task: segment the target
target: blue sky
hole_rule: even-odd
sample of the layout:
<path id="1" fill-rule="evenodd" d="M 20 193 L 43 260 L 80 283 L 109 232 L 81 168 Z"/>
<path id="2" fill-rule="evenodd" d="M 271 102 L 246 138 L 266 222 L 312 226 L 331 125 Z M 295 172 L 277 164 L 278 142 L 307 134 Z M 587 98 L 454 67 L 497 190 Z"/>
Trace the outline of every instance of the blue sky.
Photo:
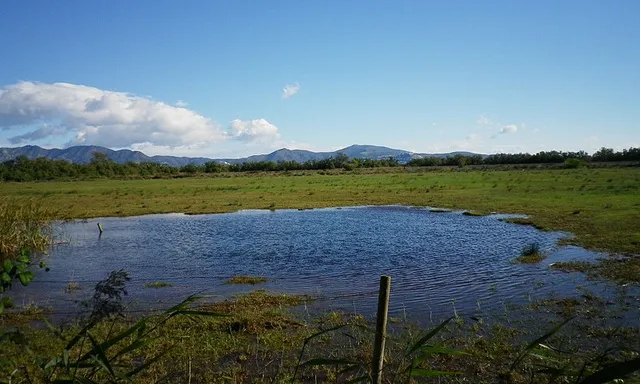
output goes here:
<path id="1" fill-rule="evenodd" d="M 422 152 L 469 150 L 481 153 L 584 149 L 591 152 L 603 146 L 619 149 L 640 145 L 640 1 L 634 1 L 269 1 L 28 1 L 4 3 L 0 15 L 0 147 L 33 144 L 50 147 L 89 144 L 138 149 L 146 153 L 203 156 L 238 156 L 267 152 L 282 147 L 330 151 L 354 143 L 382 145 Z"/>

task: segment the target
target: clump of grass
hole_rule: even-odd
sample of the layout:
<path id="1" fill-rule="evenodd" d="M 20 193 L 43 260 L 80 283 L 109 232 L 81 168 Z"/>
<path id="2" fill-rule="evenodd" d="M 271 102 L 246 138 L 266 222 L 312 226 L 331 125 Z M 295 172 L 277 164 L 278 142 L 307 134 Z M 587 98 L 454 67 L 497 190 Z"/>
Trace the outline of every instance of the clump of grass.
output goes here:
<path id="1" fill-rule="evenodd" d="M 68 293 L 70 293 L 76 291 L 83 289 L 82 288 L 79 283 L 78 283 L 74 281 L 70 281 L 65 288 L 65 292 Z"/>
<path id="2" fill-rule="evenodd" d="M 213 303 L 204 304 L 199 308 L 204 311 L 231 315 L 231 317 L 219 325 L 221 330 L 233 334 L 237 333 L 262 334 L 270 330 L 297 329 L 304 325 L 285 309 L 297 306 L 313 300 L 309 297 L 296 295 L 274 293 L 263 290 L 256 290 L 236 297 L 232 299 Z"/>
<path id="3" fill-rule="evenodd" d="M 476 217 L 483 216 L 487 216 L 488 214 L 484 212 L 476 211 L 464 211 L 462 214 L 466 216 L 472 216 Z"/>
<path id="4" fill-rule="evenodd" d="M 549 229 L 538 224 L 527 218 L 505 218 L 501 219 L 498 219 L 501 221 L 514 224 L 530 226 L 542 231 L 549 231 Z"/>
<path id="5" fill-rule="evenodd" d="M 300 305 L 314 300 L 308 296 L 285 294 L 275 293 L 264 290 L 256 290 L 239 296 L 232 300 L 228 300 L 202 305 L 203 309 L 211 310 L 218 313 L 235 313 L 246 310 L 251 311 L 259 310 L 269 308 L 291 307 Z"/>
<path id="6" fill-rule="evenodd" d="M 585 273 L 591 271 L 595 266 L 595 264 L 590 263 L 582 261 L 569 261 L 567 262 L 557 262 L 550 265 L 551 268 L 560 270 L 566 272 L 581 272 Z"/>
<path id="7" fill-rule="evenodd" d="M 582 261 L 573 261 L 553 263 L 550 267 L 556 269 L 566 272 L 579 272 L 584 273 L 591 277 L 601 277 L 622 282 L 640 282 L 640 258 L 635 257 L 625 258 L 618 258 L 610 257 L 601 259 L 600 258 L 599 263 L 594 263 Z"/>
<path id="8" fill-rule="evenodd" d="M 157 288 L 172 287 L 173 285 L 174 284 L 167 282 L 163 282 L 159 281 L 157 282 L 145 283 L 144 286 L 146 288 Z"/>
<path id="9" fill-rule="evenodd" d="M 14 306 L 14 302 L 12 298 L 10 297 L 0 297 L 0 304 L 6 309 L 15 307 Z"/>
<path id="10" fill-rule="evenodd" d="M 525 246 L 522 250 L 520 255 L 514 260 L 519 263 L 532 264 L 538 263 L 547 257 L 540 251 L 540 246 L 536 243 L 532 243 Z"/>
<path id="11" fill-rule="evenodd" d="M 264 277 L 252 276 L 235 276 L 227 280 L 225 284 L 231 285 L 232 284 L 236 284 L 253 285 L 265 283 L 268 280 Z"/>
<path id="12" fill-rule="evenodd" d="M 12 311 L 5 311 L 0 314 L 0 319 L 4 326 L 17 326 L 27 324 L 36 321 L 42 321 L 43 315 L 52 313 L 53 311 L 52 307 L 41 306 L 33 302 L 28 303 L 21 306 L 15 306 L 12 300 L 6 297 L 2 299 L 5 304 L 5 308 L 12 308 Z M 7 303 L 11 306 L 6 306 Z"/>
<path id="13" fill-rule="evenodd" d="M 32 201 L 25 201 L 4 199 L 0 201 L 0 262 L 17 255 L 21 249 L 26 249 L 37 252 L 43 251 L 51 244 L 52 238 L 52 222 L 55 216 L 54 213 L 44 208 L 41 203 Z"/>

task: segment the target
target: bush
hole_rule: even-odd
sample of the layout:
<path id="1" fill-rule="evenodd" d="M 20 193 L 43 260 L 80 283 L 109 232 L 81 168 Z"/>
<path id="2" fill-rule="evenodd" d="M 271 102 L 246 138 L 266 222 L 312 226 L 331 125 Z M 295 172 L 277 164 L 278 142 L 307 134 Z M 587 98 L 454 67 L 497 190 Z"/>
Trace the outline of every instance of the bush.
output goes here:
<path id="1" fill-rule="evenodd" d="M 565 160 L 564 164 L 565 168 L 573 169 L 580 168 L 584 166 L 586 166 L 586 161 L 582 159 L 574 158 L 570 158 Z"/>

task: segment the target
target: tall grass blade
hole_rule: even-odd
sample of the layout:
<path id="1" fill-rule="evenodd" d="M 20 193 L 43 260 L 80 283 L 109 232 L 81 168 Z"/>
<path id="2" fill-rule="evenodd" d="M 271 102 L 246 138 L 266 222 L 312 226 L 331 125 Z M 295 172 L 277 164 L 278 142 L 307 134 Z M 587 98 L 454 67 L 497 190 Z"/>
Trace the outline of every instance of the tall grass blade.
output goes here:
<path id="1" fill-rule="evenodd" d="M 318 358 L 316 359 L 312 359 L 305 362 L 300 365 L 303 366 L 309 366 L 330 365 L 359 365 L 360 363 L 344 359 L 328 359 Z"/>
<path id="2" fill-rule="evenodd" d="M 132 326 L 119 334 L 103 342 L 100 346 L 104 351 L 108 350 L 112 346 L 134 333 L 137 330 L 143 328 L 146 324 L 146 318 L 142 318 Z"/>
<path id="3" fill-rule="evenodd" d="M 429 332 L 421 338 L 409 348 L 405 355 L 407 357 L 420 348 L 429 340 L 434 336 L 440 332 L 454 317 L 450 317 L 442 322 L 442 323 Z"/>
<path id="4" fill-rule="evenodd" d="M 61 331 L 54 327 L 46 318 L 42 317 L 42 320 L 46 328 L 59 339 L 63 341 L 66 341 Z"/>
<path id="5" fill-rule="evenodd" d="M 144 339 L 142 340 L 138 340 L 126 347 L 121 350 L 109 360 L 111 362 L 120 357 L 128 353 L 132 352 L 136 350 L 152 343 L 157 339 Z"/>
<path id="6" fill-rule="evenodd" d="M 425 377 L 431 377 L 444 376 L 457 375 L 462 374 L 461 372 L 443 371 L 436 370 L 420 369 L 414 369 L 411 374 L 412 376 Z"/>
<path id="7" fill-rule="evenodd" d="M 304 340 L 301 350 L 291 381 L 294 382 L 298 372 L 304 353 L 309 342 L 315 338 L 329 332 L 341 329 L 348 326 L 348 324 L 343 324 L 337 326 L 331 327 L 311 335 Z"/>
<path id="8" fill-rule="evenodd" d="M 347 381 L 344 383 L 349 384 L 353 384 L 363 382 L 365 382 L 372 379 L 370 378 L 372 377 L 365 375 Z"/>
<path id="9" fill-rule="evenodd" d="M 204 311 L 186 310 L 179 310 L 175 312 L 175 315 L 181 315 L 202 316 L 206 317 L 225 318 L 232 317 L 232 315 Z"/>
<path id="10" fill-rule="evenodd" d="M 511 372 L 534 348 L 548 339 L 556 333 L 566 324 L 574 318 L 572 316 L 561 323 L 552 328 L 551 330 L 529 343 L 512 364 L 510 368 Z"/>
<path id="11" fill-rule="evenodd" d="M 105 369 L 111 374 L 111 376 L 115 378 L 116 376 L 109 362 L 109 360 L 106 356 L 104 351 L 100 345 L 90 333 L 86 333 L 93 347 L 93 352 L 96 352 L 93 356 L 96 362 L 97 362 Z"/>
<path id="12" fill-rule="evenodd" d="M 156 362 L 169 352 L 169 348 L 151 359 L 147 361 L 143 364 L 131 371 L 130 371 L 123 376 L 126 378 L 130 378 L 134 376 L 138 373 L 144 370 Z"/>
<path id="13" fill-rule="evenodd" d="M 98 383 L 94 381 L 87 378 L 77 376 L 72 379 L 57 379 L 52 381 L 53 384 L 98 384 Z"/>
<path id="14" fill-rule="evenodd" d="M 640 370 L 640 358 L 636 358 L 636 359 L 612 364 L 596 372 L 582 380 L 579 384 L 601 384 L 610 382 L 616 379 L 619 379 L 625 376 Z"/>

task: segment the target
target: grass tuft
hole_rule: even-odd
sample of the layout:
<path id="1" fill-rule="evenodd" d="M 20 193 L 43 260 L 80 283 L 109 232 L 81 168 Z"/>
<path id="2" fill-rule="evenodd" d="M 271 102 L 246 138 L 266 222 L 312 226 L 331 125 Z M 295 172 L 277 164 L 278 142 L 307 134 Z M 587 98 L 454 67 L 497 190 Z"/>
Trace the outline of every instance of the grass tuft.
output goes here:
<path id="1" fill-rule="evenodd" d="M 539 263 L 547 257 L 540 251 L 540 246 L 536 243 L 532 243 L 525 246 L 522 250 L 520 255 L 514 260 L 518 263 L 533 264 Z"/>
<path id="2" fill-rule="evenodd" d="M 471 210 L 472 211 L 464 211 L 462 214 L 466 216 L 471 216 L 475 217 L 486 216 L 488 215 L 488 213 L 479 211 L 475 211 Z"/>
<path id="3" fill-rule="evenodd" d="M 520 225 L 531 226 L 539 230 L 544 231 L 549 231 L 550 229 L 536 223 L 532 220 L 527 218 L 502 218 L 504 219 L 500 219 L 500 221 Z"/>
<path id="4" fill-rule="evenodd" d="M 2 199 L 0 202 L 0 262 L 15 255 L 22 249 L 28 249 L 37 252 L 42 252 L 51 244 L 53 235 L 52 224 L 55 214 L 51 211 L 47 209 L 39 202 L 14 199 Z"/>
<path id="5" fill-rule="evenodd" d="M 265 283 L 268 280 L 264 277 L 252 276 L 234 276 L 225 282 L 225 284 L 232 285 L 232 284 L 236 284 L 253 285 Z"/>
<path id="6" fill-rule="evenodd" d="M 173 284 L 168 282 L 164 282 L 158 281 L 159 282 L 145 283 L 144 286 L 146 288 L 157 288 L 172 287 L 173 285 Z"/>
<path id="7" fill-rule="evenodd" d="M 82 288 L 79 283 L 78 283 L 74 281 L 70 281 L 64 289 L 66 293 L 70 293 L 76 291 L 81 290 Z"/>

